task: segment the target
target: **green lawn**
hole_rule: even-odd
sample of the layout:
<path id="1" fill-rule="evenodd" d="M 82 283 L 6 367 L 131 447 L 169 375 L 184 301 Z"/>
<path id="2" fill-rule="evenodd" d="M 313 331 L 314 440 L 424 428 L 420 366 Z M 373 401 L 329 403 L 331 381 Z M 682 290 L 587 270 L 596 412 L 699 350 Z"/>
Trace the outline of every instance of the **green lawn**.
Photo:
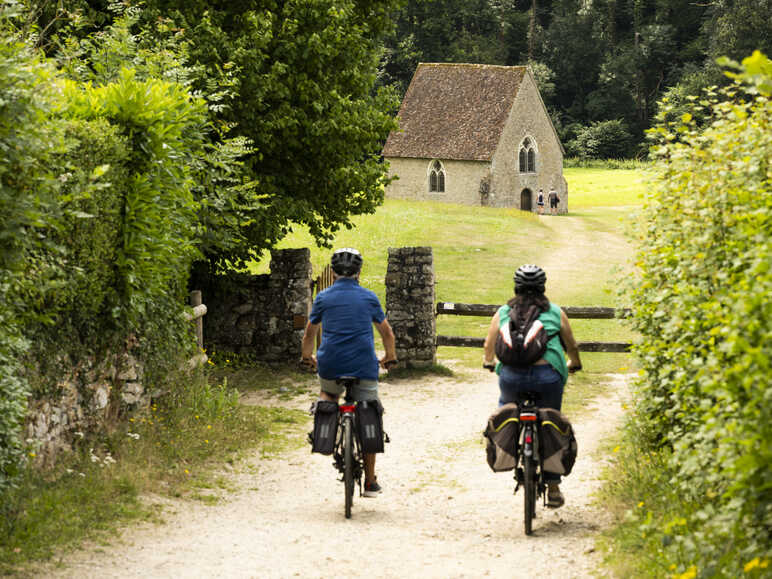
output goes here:
<path id="1" fill-rule="evenodd" d="M 385 277 L 389 247 L 418 246 L 427 245 L 433 248 L 437 301 L 499 304 L 511 297 L 513 270 L 522 263 L 552 264 L 548 269 L 548 296 L 561 305 L 620 306 L 617 290 L 621 277 L 614 269 L 623 269 L 631 251 L 625 246 L 624 231 L 642 197 L 644 170 L 570 168 L 565 171 L 569 186 L 570 217 L 542 218 L 513 209 L 473 207 L 442 203 L 387 200 L 375 214 L 356 217 L 354 229 L 341 231 L 335 239 L 334 247 L 356 246 L 366 258 L 360 282 L 385 301 Z M 629 333 L 620 322 L 576 320 L 573 325 L 580 340 L 628 340 Z M 442 316 L 438 320 L 438 334 L 484 336 L 489 320 L 483 318 Z M 306 230 L 298 228 L 280 243 L 279 248 L 310 247 L 314 271 L 319 272 L 329 261 L 331 250 L 317 248 Z M 474 349 L 440 348 L 440 357 L 457 359 L 468 365 L 478 366 L 480 352 Z M 620 356 L 598 355 L 599 364 L 610 371 L 618 371 Z M 255 274 L 268 272 L 268 257 L 250 267 Z M 578 231 L 576 239 L 560 237 L 560 228 L 570 226 Z"/>
<path id="2" fill-rule="evenodd" d="M 573 212 L 589 208 L 640 205 L 645 187 L 646 172 L 642 170 L 636 169 L 617 169 L 613 170 L 596 168 L 566 168 L 563 172 L 568 184 L 569 200 L 569 210 Z"/>

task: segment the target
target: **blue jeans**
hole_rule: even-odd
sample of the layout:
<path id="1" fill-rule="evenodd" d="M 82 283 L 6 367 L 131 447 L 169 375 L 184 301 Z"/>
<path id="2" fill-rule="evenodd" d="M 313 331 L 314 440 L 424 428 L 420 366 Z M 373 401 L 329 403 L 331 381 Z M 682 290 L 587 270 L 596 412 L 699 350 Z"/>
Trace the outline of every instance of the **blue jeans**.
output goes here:
<path id="1" fill-rule="evenodd" d="M 526 368 L 516 368 L 503 365 L 499 377 L 500 396 L 499 401 L 500 406 L 510 402 L 518 401 L 517 393 L 525 391 L 538 392 L 542 398 L 537 402 L 539 406 L 561 410 L 562 397 L 564 388 L 564 378 L 549 364 L 535 365 Z M 544 482 L 553 483 L 560 483 L 560 475 L 544 472 Z"/>

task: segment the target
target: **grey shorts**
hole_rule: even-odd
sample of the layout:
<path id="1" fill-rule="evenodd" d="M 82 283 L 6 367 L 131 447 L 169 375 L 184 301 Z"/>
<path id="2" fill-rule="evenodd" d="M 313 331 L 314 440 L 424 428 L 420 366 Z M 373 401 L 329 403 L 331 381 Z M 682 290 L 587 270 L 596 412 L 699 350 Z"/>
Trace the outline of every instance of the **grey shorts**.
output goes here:
<path id="1" fill-rule="evenodd" d="M 351 390 L 355 401 L 362 401 L 378 399 L 378 384 L 377 380 L 370 380 L 360 379 L 359 384 L 353 386 Z M 334 396 L 339 396 L 344 393 L 344 384 L 337 384 L 335 380 L 326 379 L 319 377 L 322 391 Z"/>

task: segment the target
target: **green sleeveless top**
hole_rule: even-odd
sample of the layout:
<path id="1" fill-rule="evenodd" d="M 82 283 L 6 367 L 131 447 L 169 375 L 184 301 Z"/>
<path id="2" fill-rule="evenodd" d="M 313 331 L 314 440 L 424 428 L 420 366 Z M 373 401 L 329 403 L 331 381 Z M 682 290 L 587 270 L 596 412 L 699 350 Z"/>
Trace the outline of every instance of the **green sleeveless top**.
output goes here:
<path id="1" fill-rule="evenodd" d="M 565 355 L 558 335 L 561 327 L 561 308 L 554 303 L 550 303 L 550 308 L 546 311 L 541 313 L 538 319 L 541 321 L 548 335 L 556 334 L 548 341 L 546 352 L 543 357 L 562 377 L 564 382 L 567 380 L 568 372 Z M 511 308 L 505 304 L 499 308 L 498 312 L 499 318 L 499 328 L 509 321 L 509 313 Z M 500 371 L 501 363 L 499 362 L 496 369 L 497 375 Z"/>

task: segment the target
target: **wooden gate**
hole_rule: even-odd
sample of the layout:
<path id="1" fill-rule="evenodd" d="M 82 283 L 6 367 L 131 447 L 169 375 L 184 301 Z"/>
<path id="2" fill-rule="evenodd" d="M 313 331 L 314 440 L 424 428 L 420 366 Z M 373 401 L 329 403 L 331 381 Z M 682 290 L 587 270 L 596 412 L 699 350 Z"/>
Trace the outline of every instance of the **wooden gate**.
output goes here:
<path id="1" fill-rule="evenodd" d="M 471 316 L 492 317 L 500 306 L 483 304 L 471 304 L 444 302 L 438 302 L 436 306 L 436 314 Z M 582 319 L 614 319 L 630 316 L 630 310 L 605 307 L 562 307 L 568 317 Z M 579 350 L 587 352 L 629 352 L 632 344 L 628 342 L 578 342 Z M 452 336 L 436 335 L 436 346 L 451 346 L 474 347 L 482 348 L 484 344 L 484 338 L 476 337 Z"/>
<path id="2" fill-rule="evenodd" d="M 316 278 L 312 282 L 312 298 L 316 296 L 320 292 L 329 287 L 334 283 L 333 271 L 329 263 Z M 316 337 L 316 344 L 317 350 L 321 342 L 321 326 Z"/>

